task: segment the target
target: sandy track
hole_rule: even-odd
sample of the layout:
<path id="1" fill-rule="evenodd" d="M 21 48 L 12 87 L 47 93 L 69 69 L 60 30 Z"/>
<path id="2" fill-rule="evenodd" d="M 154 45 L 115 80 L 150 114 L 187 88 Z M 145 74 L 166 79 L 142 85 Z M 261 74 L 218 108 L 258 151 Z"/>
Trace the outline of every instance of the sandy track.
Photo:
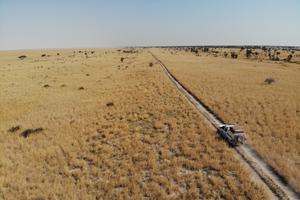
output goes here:
<path id="1" fill-rule="evenodd" d="M 242 162 L 250 167 L 246 167 L 251 170 L 251 174 L 257 179 L 256 181 L 262 185 L 266 189 L 269 194 L 271 198 L 286 199 L 300 199 L 300 195 L 284 181 L 283 178 L 278 175 L 258 154 L 252 147 L 247 144 L 242 146 L 236 147 L 235 150 L 240 157 Z M 219 125 L 223 123 L 223 120 L 212 112 L 207 106 L 190 91 L 179 82 L 170 72 L 167 68 L 155 55 L 150 52 L 154 58 L 158 61 L 163 71 L 176 86 L 181 93 L 188 99 L 207 120 L 215 128 Z"/>

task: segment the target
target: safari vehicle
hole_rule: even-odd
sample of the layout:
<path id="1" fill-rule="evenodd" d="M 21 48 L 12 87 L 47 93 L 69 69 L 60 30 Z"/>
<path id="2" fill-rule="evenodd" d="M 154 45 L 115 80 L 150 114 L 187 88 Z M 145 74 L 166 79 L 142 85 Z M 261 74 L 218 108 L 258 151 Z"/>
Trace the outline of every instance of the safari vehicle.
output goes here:
<path id="1" fill-rule="evenodd" d="M 218 130 L 219 134 L 233 146 L 238 146 L 244 144 L 246 139 L 244 131 L 240 128 L 236 126 L 228 124 L 221 124 L 220 126 L 219 124 Z"/>

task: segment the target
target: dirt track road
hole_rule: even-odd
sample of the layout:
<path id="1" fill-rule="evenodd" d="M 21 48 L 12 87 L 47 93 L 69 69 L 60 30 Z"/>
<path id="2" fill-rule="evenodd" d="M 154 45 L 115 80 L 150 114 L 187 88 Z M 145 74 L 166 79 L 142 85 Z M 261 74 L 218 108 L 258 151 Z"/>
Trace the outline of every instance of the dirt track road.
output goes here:
<path id="1" fill-rule="evenodd" d="M 294 191 L 280 176 L 264 161 L 252 147 L 247 144 L 245 145 L 234 148 L 240 161 L 250 170 L 253 178 L 260 185 L 265 188 L 271 199 L 300 199 L 299 194 Z M 186 97 L 207 120 L 214 128 L 223 123 L 222 119 L 217 116 L 199 99 L 173 76 L 167 68 L 155 55 L 150 52 L 154 58 L 158 61 L 163 71 L 176 86 L 179 91 Z"/>

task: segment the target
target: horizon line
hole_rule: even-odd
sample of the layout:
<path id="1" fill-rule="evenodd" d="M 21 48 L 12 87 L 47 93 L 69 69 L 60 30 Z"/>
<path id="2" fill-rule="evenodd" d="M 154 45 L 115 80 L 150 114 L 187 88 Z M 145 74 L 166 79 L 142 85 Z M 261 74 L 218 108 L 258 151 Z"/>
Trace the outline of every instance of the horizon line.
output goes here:
<path id="1" fill-rule="evenodd" d="M 100 47 L 56 47 L 34 48 L 30 48 L 10 49 L 0 49 L 0 52 L 7 51 L 16 51 L 35 50 L 59 50 L 78 49 L 107 49 L 126 48 L 159 48 L 178 47 L 200 47 L 219 48 L 230 48 L 249 47 L 267 47 L 286 48 L 291 48 L 300 49 L 300 45 L 272 45 L 252 44 L 254 45 L 248 44 L 244 45 L 240 44 L 242 45 L 146 45 L 122 46 L 116 46 L 104 47 L 106 46 Z"/>

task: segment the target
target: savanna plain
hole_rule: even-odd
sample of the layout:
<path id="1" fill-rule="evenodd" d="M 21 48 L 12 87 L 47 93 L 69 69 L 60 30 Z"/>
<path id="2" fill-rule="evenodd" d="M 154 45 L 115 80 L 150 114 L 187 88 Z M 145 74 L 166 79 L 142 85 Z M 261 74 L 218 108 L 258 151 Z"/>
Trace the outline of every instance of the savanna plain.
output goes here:
<path id="1" fill-rule="evenodd" d="M 266 193 L 237 159 L 234 152 L 186 99 L 162 72 L 160 66 L 146 49 L 51 49 L 53 50 L 12 51 L 0 52 L 0 199 L 31 199 L 35 200 L 62 199 L 238 199 L 268 199 Z M 299 66 L 226 60 L 219 58 L 199 56 L 189 53 L 179 53 L 175 56 L 163 49 L 151 49 L 155 54 L 163 59 L 175 75 L 226 120 L 239 123 L 247 130 L 250 141 L 274 167 L 282 172 L 292 184 L 298 186 L 299 174 L 299 106 Z M 275 83 L 270 86 L 262 83 L 265 77 L 264 73 L 275 78 Z"/>

